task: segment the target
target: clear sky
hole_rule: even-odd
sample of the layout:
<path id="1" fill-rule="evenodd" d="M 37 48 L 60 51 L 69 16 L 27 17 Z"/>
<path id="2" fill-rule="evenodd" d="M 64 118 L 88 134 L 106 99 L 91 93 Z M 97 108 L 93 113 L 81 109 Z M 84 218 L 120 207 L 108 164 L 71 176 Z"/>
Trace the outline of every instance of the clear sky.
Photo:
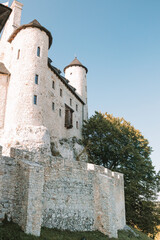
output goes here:
<path id="1" fill-rule="evenodd" d="M 141 131 L 144 137 L 148 139 L 153 151 L 151 158 L 157 171 L 160 170 L 160 0 L 58 0 L 20 0 L 24 5 L 22 16 L 22 23 L 28 23 L 34 19 L 36 19 L 52 33 L 53 39 L 53 43 L 49 53 L 50 58 L 53 60 L 53 64 L 61 70 L 73 60 L 75 55 L 88 69 L 88 91 L 89 117 L 96 111 L 107 112 L 117 117 L 123 117 L 133 125 L 137 129 Z"/>

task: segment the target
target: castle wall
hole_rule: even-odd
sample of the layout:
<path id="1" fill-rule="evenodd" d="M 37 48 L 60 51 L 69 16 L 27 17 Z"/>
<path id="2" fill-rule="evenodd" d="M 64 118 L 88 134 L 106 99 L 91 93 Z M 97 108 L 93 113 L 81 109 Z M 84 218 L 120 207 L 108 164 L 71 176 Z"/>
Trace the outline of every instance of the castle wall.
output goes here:
<path id="1" fill-rule="evenodd" d="M 44 121 L 45 125 L 49 130 L 51 138 L 51 142 L 55 138 L 61 139 L 62 138 L 69 138 L 75 136 L 78 138 L 81 138 L 81 131 L 83 122 L 82 117 L 82 106 L 83 106 L 81 102 L 77 100 L 77 99 L 70 90 L 69 91 L 66 87 L 54 73 L 49 69 L 48 68 L 46 83 L 46 87 L 45 89 L 47 94 L 46 95 L 46 104 L 44 110 Z M 73 109 L 73 126 L 70 130 L 65 127 L 65 104 L 66 104 L 71 108 Z M 52 101 L 54 104 L 55 108 L 53 111 L 52 108 Z M 53 90 L 52 85 L 52 84 L 53 80 L 55 86 Z M 62 98 L 60 95 L 60 89 L 62 89 Z M 59 116 L 59 111 L 61 108 L 61 116 Z M 76 122 L 78 122 L 78 127 L 77 129 Z M 76 105 L 78 106 L 78 110 L 76 110 Z M 72 102 L 72 104 L 70 104 L 70 103 L 70 98 Z"/>
<path id="2" fill-rule="evenodd" d="M 43 167 L 38 164 L 32 162 L 22 158 L 22 155 L 19 155 L 20 152 L 13 149 L 11 151 L 11 157 L 6 157 L 0 156 L 0 170 L 1 168 L 0 175 L 0 221 L 2 221 L 6 215 L 7 219 L 19 224 L 26 233 L 36 235 L 34 236 L 39 236 L 41 227 L 42 211 L 42 196 L 44 180 L 44 176 Z M 26 154 L 25 157 L 29 158 L 30 154 Z M 1 154 L 2 152 L 2 148 L 0 148 Z"/>
<path id="3" fill-rule="evenodd" d="M 117 230 L 122 229 L 125 225 L 125 213 L 123 206 L 124 206 L 123 175 L 119 173 L 114 173 L 103 167 L 79 161 L 71 160 L 60 157 L 53 157 L 47 158 L 48 160 L 43 162 L 44 154 L 39 155 L 39 159 L 34 153 L 16 149 L 11 149 L 11 153 L 10 157 L 0 157 L 0 220 L 3 220 L 5 213 L 8 218 L 19 224 L 26 233 L 30 233 L 39 237 L 40 233 L 41 225 L 47 227 L 52 228 L 67 229 L 73 231 L 87 231 L 98 230 L 110 237 L 117 237 Z M 0 147 L 0 153 L 3 151 Z"/>
<path id="4" fill-rule="evenodd" d="M 117 237 L 117 230 L 122 229 L 125 225 L 125 218 L 124 207 L 123 209 L 123 213 L 119 214 L 118 206 L 122 205 L 124 206 L 124 202 L 117 202 L 124 199 L 124 192 L 122 191 L 123 185 L 123 175 L 118 173 L 113 173 L 105 168 L 83 162 L 71 161 L 67 159 L 58 158 L 54 158 L 49 167 L 45 168 L 44 200 L 43 211 L 43 226 L 51 228 L 66 229 L 73 231 L 87 231 L 98 230 L 111 237 Z M 116 188 L 121 189 L 118 193 L 119 199 L 116 198 L 117 196 Z"/>
<path id="5" fill-rule="evenodd" d="M 4 74 L 0 74 L 0 129 L 3 128 L 4 124 L 5 114 L 6 102 L 7 94 L 8 80 L 8 76 Z"/>
<path id="6" fill-rule="evenodd" d="M 11 148 L 10 157 L 2 156 L 2 149 L 0 146 L 0 222 L 6 215 L 8 219 L 18 223 L 25 232 L 38 236 L 40 235 L 41 226 L 53 228 L 67 229 L 73 231 L 85 231 L 98 230 L 110 237 L 117 237 L 117 230 L 123 228 L 125 224 L 124 193 L 123 175 L 118 173 L 114 173 L 104 168 L 91 164 L 85 163 L 87 156 L 82 146 L 78 145 L 78 141 L 74 143 L 73 139 L 69 144 L 64 140 L 75 136 L 81 139 L 81 132 L 83 121 L 88 118 L 86 69 L 82 67 L 74 66 L 66 68 L 65 74 L 71 85 L 77 89 L 76 93 L 81 97 L 85 104 L 84 106 L 69 89 L 48 66 L 48 52 L 49 42 L 48 35 L 33 24 L 32 27 L 24 26 L 14 37 L 10 43 L 6 41 L 10 35 L 20 24 L 22 4 L 17 1 L 13 1 L 12 7 L 13 11 L 9 19 L 6 24 L 0 43 L 0 59 L 5 65 L 11 74 L 8 82 L 7 76 L 0 75 L 0 106 L 0 141 L 8 150 L 10 146 L 17 146 L 22 149 Z M 65 119 L 67 115 L 70 118 L 72 110 L 73 121 L 65 125 Z M 37 54 L 37 48 L 40 48 L 40 54 Z"/>
<path id="7" fill-rule="evenodd" d="M 113 187 L 114 191 L 115 198 L 116 200 L 115 209 L 117 217 L 116 219 L 117 223 L 117 228 L 119 229 L 123 229 L 124 225 L 126 224 L 125 207 L 125 200 L 124 195 L 125 197 L 124 190 L 124 182 L 122 178 L 117 177 L 116 179 L 115 177 L 114 189 Z M 121 187 L 118 186 L 120 185 Z"/>
<path id="8" fill-rule="evenodd" d="M 38 236 L 40 235 L 41 226 L 42 212 L 42 197 L 43 187 L 44 181 L 43 183 L 44 176 L 43 167 L 38 164 L 30 162 L 26 160 L 23 160 L 18 162 L 18 172 L 17 183 L 18 183 L 16 187 L 15 197 L 16 203 L 13 210 L 13 221 L 17 223 L 21 226 L 23 231 L 24 231 L 28 234 L 32 234 Z"/>
<path id="9" fill-rule="evenodd" d="M 0 222 L 5 216 L 6 213 L 8 219 L 10 220 L 12 216 L 13 212 L 15 196 L 15 192 L 17 181 L 17 167 L 16 162 L 14 159 L 7 157 L 2 157 L 2 147 L 0 147 Z"/>
<path id="10" fill-rule="evenodd" d="M 83 170 L 82 164 L 83 165 L 86 163 L 80 163 L 74 162 L 59 158 L 60 159 L 56 158 L 48 168 L 45 168 L 45 176 L 44 195 L 43 218 L 43 226 L 51 228 L 66 229 L 73 231 L 90 231 L 94 229 L 94 191 L 93 187 L 94 175 Z"/>

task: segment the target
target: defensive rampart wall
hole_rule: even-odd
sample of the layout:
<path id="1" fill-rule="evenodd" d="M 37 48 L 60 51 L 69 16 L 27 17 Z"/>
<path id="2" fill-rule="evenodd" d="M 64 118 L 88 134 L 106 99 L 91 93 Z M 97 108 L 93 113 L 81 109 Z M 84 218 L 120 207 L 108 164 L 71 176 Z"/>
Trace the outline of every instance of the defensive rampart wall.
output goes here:
<path id="1" fill-rule="evenodd" d="M 87 163 L 73 160 L 65 159 L 61 157 L 47 157 L 43 163 L 44 155 L 39 155 L 36 161 L 34 153 L 12 148 L 10 152 L 10 157 L 6 157 L 2 156 L 2 148 L 0 148 L 0 218 L 2 221 L 6 214 L 7 217 L 20 225 L 25 232 L 38 236 L 40 235 L 41 226 L 52 228 L 67 229 L 73 231 L 87 231 L 98 230 L 111 237 L 117 237 L 117 230 L 122 229 L 125 225 L 124 187 L 123 178 L 122 174 L 114 172 L 102 167 Z"/>

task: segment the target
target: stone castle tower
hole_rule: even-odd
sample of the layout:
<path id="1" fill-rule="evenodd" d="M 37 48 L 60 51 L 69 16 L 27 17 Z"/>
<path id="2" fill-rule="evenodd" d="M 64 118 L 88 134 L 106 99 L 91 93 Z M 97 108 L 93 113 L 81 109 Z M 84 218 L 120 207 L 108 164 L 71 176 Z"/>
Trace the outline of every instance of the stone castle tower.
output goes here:
<path id="1" fill-rule="evenodd" d="M 87 154 L 79 140 L 82 136 L 81 132 L 83 123 L 88 117 L 87 90 L 87 76 L 88 69 L 76 58 L 64 68 L 65 77 L 61 76 L 61 71 L 52 64 L 52 60 L 48 58 L 48 50 L 52 43 L 52 34 L 35 19 L 28 24 L 20 25 L 22 4 L 14 0 L 11 6 L 12 12 L 5 26 L 0 42 L 0 146 L 0 169 L 0 223 L 6 215 L 9 221 L 11 219 L 16 223 L 27 233 L 40 236 L 41 226 L 50 228 L 67 229 L 73 231 L 89 231 L 98 230 L 111 237 L 117 237 L 117 231 L 125 226 L 124 185 L 123 174 L 111 171 L 101 166 L 87 163 Z M 0 12 L 5 7 L 0 3 Z M 6 12 L 11 10 L 6 7 Z M 4 26 L 0 25 L 0 30 Z"/>
<path id="2" fill-rule="evenodd" d="M 39 127 L 42 143 L 46 130 L 51 142 L 64 138 L 69 138 L 74 137 L 81 138 L 81 132 L 83 120 L 87 120 L 88 116 L 87 93 L 87 76 L 88 69 L 80 63 L 76 57 L 68 66 L 64 68 L 65 78 L 61 75 L 61 71 L 52 65 L 52 60 L 48 58 L 48 50 L 52 43 L 52 34 L 36 20 L 28 24 L 20 25 L 21 19 L 22 4 L 17 1 L 13 1 L 12 7 L 12 12 L 5 26 L 0 43 L 0 62 L 7 71 L 0 71 L 0 77 L 4 80 L 0 84 L 2 94 L 1 98 L 2 102 L 1 107 L 0 132 L 3 139 L 0 142 L 4 145 L 15 145 L 17 143 L 22 144 L 23 140 L 18 136 L 19 128 L 26 136 L 28 131 L 32 128 L 33 132 Z M 10 142 L 5 140 L 10 136 Z M 24 131 L 24 126 L 26 127 Z"/>
<path id="3" fill-rule="evenodd" d="M 71 85 L 77 90 L 77 92 L 81 97 L 85 103 L 84 108 L 84 119 L 88 119 L 88 112 L 87 95 L 87 80 L 86 76 L 88 71 L 88 69 L 80 63 L 80 62 L 75 56 L 75 59 L 67 66 L 64 69 L 66 79 L 68 79 L 69 80 Z"/>

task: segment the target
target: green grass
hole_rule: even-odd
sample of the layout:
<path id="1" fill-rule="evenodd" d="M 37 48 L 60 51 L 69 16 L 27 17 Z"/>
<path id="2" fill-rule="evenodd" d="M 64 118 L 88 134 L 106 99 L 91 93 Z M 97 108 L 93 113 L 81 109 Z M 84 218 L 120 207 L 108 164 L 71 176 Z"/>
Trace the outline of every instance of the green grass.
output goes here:
<path id="1" fill-rule="evenodd" d="M 81 240 L 84 236 L 86 240 L 109 240 L 109 238 L 101 233 L 97 231 L 95 232 L 77 232 L 63 231 L 52 229 L 42 228 L 41 235 L 40 237 L 37 237 L 25 234 L 20 228 L 17 224 L 5 222 L 1 227 L 0 225 L 0 240 Z M 147 240 L 151 239 L 149 238 L 144 234 L 135 230 L 135 232 L 139 234 L 139 237 L 135 237 L 131 232 L 119 231 L 119 236 L 118 240 Z M 113 237 L 112 240 L 114 239 Z"/>

